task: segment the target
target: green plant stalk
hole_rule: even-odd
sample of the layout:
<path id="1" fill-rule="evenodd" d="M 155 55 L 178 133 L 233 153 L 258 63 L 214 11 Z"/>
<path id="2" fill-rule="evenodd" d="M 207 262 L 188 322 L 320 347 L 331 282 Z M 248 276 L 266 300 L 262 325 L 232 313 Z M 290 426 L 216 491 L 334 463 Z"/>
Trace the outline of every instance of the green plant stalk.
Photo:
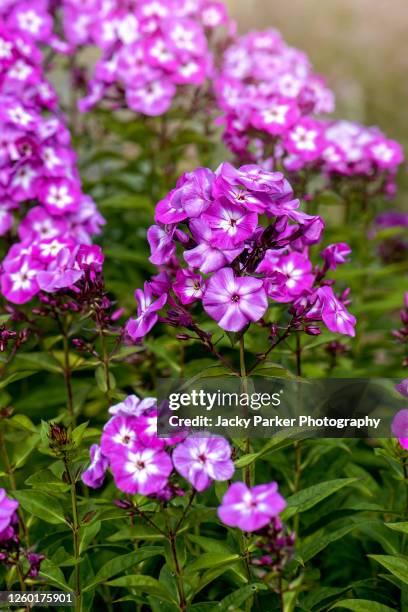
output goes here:
<path id="1" fill-rule="evenodd" d="M 72 512 L 73 518 L 71 528 L 73 536 L 73 553 L 75 561 L 74 573 L 75 593 L 75 612 L 82 612 L 82 599 L 80 579 L 80 573 L 79 560 L 80 556 L 79 551 L 79 532 L 80 526 L 78 510 L 78 504 L 75 480 L 72 478 L 67 453 L 64 456 L 64 463 L 70 486 Z"/>
<path id="2" fill-rule="evenodd" d="M 248 393 L 248 384 L 245 357 L 245 347 L 244 334 L 240 339 L 239 351 L 240 357 L 240 367 L 241 389 L 241 393 Z M 242 532 L 241 541 L 242 551 L 249 583 L 251 582 L 250 557 L 248 550 L 247 539 L 246 535 Z M 248 487 L 252 487 L 253 475 L 253 466 L 249 465 L 244 468 L 244 482 Z M 250 612 L 253 605 L 253 599 L 252 597 L 247 600 L 245 606 L 246 612 Z M 251 446 L 250 439 L 246 437 L 245 444 L 245 453 L 248 454 L 251 452 Z"/>
<path id="3" fill-rule="evenodd" d="M 248 393 L 248 388 L 247 373 L 245 359 L 245 348 L 244 335 L 240 339 L 239 349 L 240 361 L 241 393 Z M 244 480 L 247 486 L 250 487 L 252 480 L 252 467 L 247 465 L 244 469 Z M 251 448 L 250 439 L 246 437 L 245 444 L 245 453 L 248 454 L 251 452 Z"/>
<path id="4" fill-rule="evenodd" d="M 110 383 L 109 360 L 109 355 L 107 349 L 105 336 L 102 328 L 99 328 L 99 334 L 101 343 L 102 355 L 102 361 L 104 372 L 107 394 L 108 404 L 110 401 L 111 387 Z"/>
<path id="5" fill-rule="evenodd" d="M 72 382 L 72 373 L 69 358 L 69 352 L 68 331 L 60 319 L 58 315 L 55 316 L 63 339 L 63 349 L 64 357 L 63 372 L 67 398 L 67 407 L 70 423 L 73 429 L 76 425 L 76 419 L 75 415 Z"/>

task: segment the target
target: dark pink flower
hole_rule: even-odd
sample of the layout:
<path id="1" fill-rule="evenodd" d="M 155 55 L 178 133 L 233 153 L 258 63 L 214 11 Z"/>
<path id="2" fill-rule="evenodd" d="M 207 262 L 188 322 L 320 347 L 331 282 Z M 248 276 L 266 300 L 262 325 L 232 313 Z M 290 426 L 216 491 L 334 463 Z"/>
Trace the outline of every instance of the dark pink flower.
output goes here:
<path id="1" fill-rule="evenodd" d="M 97 444 L 93 444 L 90 449 L 90 456 L 91 462 L 87 469 L 82 473 L 82 480 L 88 487 L 95 488 L 99 488 L 102 486 L 109 463 L 108 458 L 103 455 L 101 449 Z"/>
<path id="2" fill-rule="evenodd" d="M 186 480 L 188 480 L 197 491 L 202 491 L 209 487 L 212 481 L 222 481 L 229 480 L 232 476 L 235 470 L 234 465 L 231 459 L 231 448 L 227 440 L 221 437 L 190 437 L 176 447 L 173 452 L 172 457 L 175 468 Z"/>
<path id="3" fill-rule="evenodd" d="M 183 304 L 189 304 L 201 298 L 204 292 L 205 284 L 201 276 L 192 272 L 184 270 L 178 270 L 175 283 L 172 286 L 174 292 Z"/>
<path id="4" fill-rule="evenodd" d="M 137 340 L 145 336 L 152 328 L 158 320 L 158 316 L 157 312 L 164 306 L 167 300 L 167 296 L 165 293 L 155 301 L 153 301 L 153 295 L 149 283 L 145 283 L 144 288 L 144 292 L 138 288 L 135 292 L 135 298 L 138 304 L 137 317 L 136 319 L 130 319 L 127 324 L 126 329 L 129 335 L 133 340 Z"/>
<path id="5" fill-rule="evenodd" d="M 284 499 L 278 492 L 278 485 L 274 482 L 249 488 L 243 482 L 237 482 L 232 484 L 224 495 L 221 506 L 218 509 L 218 515 L 221 521 L 225 524 L 232 527 L 237 527 L 244 531 L 250 532 L 258 530 L 267 525 L 273 517 L 275 517 L 286 508 L 286 503 Z"/>
<path id="6" fill-rule="evenodd" d="M 347 258 L 351 253 L 351 248 L 345 243 L 336 243 L 328 246 L 321 252 L 321 256 L 322 256 L 325 262 L 326 267 L 329 269 L 335 270 L 338 264 L 343 264 L 347 262 Z"/>
<path id="7" fill-rule="evenodd" d="M 171 460 L 167 453 L 159 449 L 147 448 L 141 444 L 136 444 L 131 448 L 122 450 L 111 457 L 111 467 L 116 486 L 123 492 L 131 494 L 152 495 L 159 492 L 164 488 L 167 483 L 168 478 L 173 468 Z"/>
<path id="8" fill-rule="evenodd" d="M 231 268 L 224 268 L 213 275 L 208 282 L 203 299 L 203 305 L 205 310 L 212 318 L 218 322 L 219 326 L 227 331 L 239 331 L 250 322 L 259 320 L 267 310 L 268 303 L 262 280 L 252 277 L 236 277 Z"/>
<path id="9" fill-rule="evenodd" d="M 8 532 L 13 520 L 16 512 L 20 502 L 7 497 L 5 489 L 0 488 L 0 541 L 8 536 L 13 534 Z"/>

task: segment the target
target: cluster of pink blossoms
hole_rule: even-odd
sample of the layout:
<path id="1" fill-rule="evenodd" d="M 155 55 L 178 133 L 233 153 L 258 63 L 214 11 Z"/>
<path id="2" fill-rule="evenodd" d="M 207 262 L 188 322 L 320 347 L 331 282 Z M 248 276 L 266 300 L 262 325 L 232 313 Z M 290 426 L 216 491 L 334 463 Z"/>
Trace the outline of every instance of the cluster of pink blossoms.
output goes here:
<path id="1" fill-rule="evenodd" d="M 179 88 L 183 86 L 201 86 L 213 71 L 213 57 L 209 47 L 209 37 L 218 26 L 229 24 L 225 6 L 220 2 L 209 0 L 135 0 L 126 4 L 116 1 L 94 0 L 87 3 L 71 1 L 70 6 L 66 3 L 65 30 L 69 40 L 77 44 L 96 44 L 102 51 L 102 58 L 97 62 L 93 77 L 89 84 L 89 93 L 80 103 L 81 111 L 89 110 L 109 92 L 109 97 L 117 98 L 117 104 L 122 104 L 124 94 L 128 109 L 151 116 L 161 115 L 169 109 Z"/>
<path id="2" fill-rule="evenodd" d="M 397 438 L 399 443 L 404 450 L 408 450 L 408 408 L 399 411 L 394 417 L 391 428 L 392 432 Z M 408 377 L 396 385 L 396 390 L 404 397 L 408 399 Z"/>
<path id="3" fill-rule="evenodd" d="M 199 492 L 206 490 L 213 481 L 226 481 L 231 479 L 235 470 L 231 457 L 231 448 L 227 440 L 219 436 L 199 437 L 181 435 L 170 438 L 158 438 L 157 433 L 157 400 L 153 398 L 140 399 L 134 395 L 130 395 L 122 402 L 111 407 L 109 411 L 112 416 L 103 429 L 100 445 L 94 444 L 90 450 L 91 463 L 82 476 L 83 483 L 92 488 L 100 488 L 103 484 L 106 471 L 110 467 L 117 488 L 124 493 L 151 496 L 163 501 L 168 501 L 178 495 L 184 495 L 184 491 L 176 480 L 176 473 L 192 485 L 193 489 Z M 286 503 L 277 490 L 278 486 L 274 482 L 249 489 L 244 483 L 236 482 L 230 486 L 224 497 L 218 512 L 220 519 L 227 525 L 247 531 L 257 531 L 266 525 L 285 508 Z"/>
<path id="4" fill-rule="evenodd" d="M 51 0 L 2 0 L 0 4 L 0 16 L 8 30 L 18 31 L 25 37 L 35 42 L 48 45 L 57 52 L 65 53 L 69 51 L 69 45 L 56 35 L 54 22 L 55 18 L 55 12 L 60 4 L 70 3 L 70 0 L 63 0 L 59 1 Z"/>
<path id="5" fill-rule="evenodd" d="M 156 206 L 155 225 L 149 228 L 147 236 L 151 249 L 150 261 L 158 266 L 160 272 L 135 293 L 139 315 L 127 323 L 127 333 L 135 342 L 146 335 L 159 319 L 158 312 L 167 306 L 166 316 L 160 320 L 172 325 L 194 329 L 190 307 L 201 302 L 205 311 L 224 330 L 235 332 L 242 330 L 247 324 L 261 320 L 268 310 L 269 301 L 290 304 L 299 329 L 305 328 L 309 333 L 320 333 L 316 323 L 323 321 L 330 331 L 354 336 L 355 319 L 346 309 L 348 291 L 338 298 L 333 291 L 333 281 L 325 278 L 327 272 L 346 261 L 351 249 L 344 243 L 329 245 L 322 253 L 323 263 L 321 267 L 313 267 L 309 254 L 309 246 L 320 242 L 324 225 L 321 217 L 308 215 L 299 209 L 300 203 L 295 199 L 290 185 L 281 173 L 271 173 L 253 164 L 238 169 L 224 162 L 215 172 L 203 167 L 182 176 L 173 190 Z"/>
<path id="6" fill-rule="evenodd" d="M 354 122 L 342 120 L 325 121 L 308 118 L 302 120 L 290 129 L 283 140 L 282 146 L 277 148 L 277 157 L 281 157 L 283 166 L 289 171 L 295 172 L 304 168 L 322 171 L 327 177 L 357 177 L 366 179 L 367 181 L 380 180 L 379 188 L 388 196 L 392 197 L 395 193 L 395 176 L 404 158 L 402 147 L 395 141 L 388 139 L 377 127 L 367 127 Z"/>
<path id="7" fill-rule="evenodd" d="M 227 441 L 220 437 L 186 437 L 182 435 L 169 438 L 158 438 L 157 433 L 157 400 L 153 398 L 138 399 L 136 395 L 130 395 L 122 402 L 109 408 L 112 417 L 104 427 L 100 444 L 91 446 L 91 464 L 82 477 L 86 485 L 95 488 L 102 486 L 106 469 L 110 467 L 116 485 L 121 491 L 130 494 L 154 495 L 162 499 L 170 499 L 175 494 L 182 494 L 182 490 L 171 482 L 170 478 L 174 468 L 182 476 L 198 491 L 203 491 L 215 480 L 225 481 L 231 478 L 234 472 L 234 467 L 231 457 L 231 449 Z"/>
<path id="8" fill-rule="evenodd" d="M 24 303 L 41 290 L 41 283 L 38 279 L 38 272 L 54 271 L 58 268 L 57 261 L 61 264 L 60 271 L 73 267 L 75 246 L 90 244 L 92 235 L 98 233 L 104 221 L 91 198 L 83 193 L 68 130 L 58 115 L 57 98 L 53 89 L 43 76 L 40 53 L 32 41 L 19 32 L 6 28 L 0 22 L 0 196 L 0 235 L 7 235 L 11 243 L 15 229 L 19 240 L 10 249 L 1 265 L 0 272 L 2 294 L 11 302 Z M 14 213 L 25 211 L 30 204 L 30 208 L 17 227 Z"/>
<path id="9" fill-rule="evenodd" d="M 402 148 L 397 142 L 387 139 L 378 128 L 369 128 L 349 121 L 319 120 L 313 116 L 332 112 L 334 108 L 334 97 L 320 76 L 315 75 L 306 56 L 298 50 L 287 46 L 277 31 L 268 30 L 263 32 L 252 32 L 238 39 L 225 53 L 222 67 L 215 82 L 215 88 L 218 104 L 223 113 L 224 139 L 230 149 L 241 159 L 281 164 L 286 170 L 296 172 L 305 168 L 318 170 L 329 176 L 357 176 L 370 180 L 381 177 L 383 181 L 382 190 L 391 197 L 395 191 L 394 177 L 403 159 Z"/>
<path id="10" fill-rule="evenodd" d="M 287 45 L 276 30 L 271 29 L 261 32 L 255 31 L 241 37 L 232 44 L 225 52 L 221 69 L 215 81 L 215 90 L 219 106 L 225 114 L 226 131 L 224 136 L 227 143 L 233 151 L 240 155 L 247 155 L 251 141 L 250 132 L 258 131 L 267 135 L 271 138 L 282 138 L 300 121 L 312 113 L 322 113 L 331 112 L 334 107 L 334 97 L 321 76 L 315 74 L 306 55 L 300 51 Z"/>

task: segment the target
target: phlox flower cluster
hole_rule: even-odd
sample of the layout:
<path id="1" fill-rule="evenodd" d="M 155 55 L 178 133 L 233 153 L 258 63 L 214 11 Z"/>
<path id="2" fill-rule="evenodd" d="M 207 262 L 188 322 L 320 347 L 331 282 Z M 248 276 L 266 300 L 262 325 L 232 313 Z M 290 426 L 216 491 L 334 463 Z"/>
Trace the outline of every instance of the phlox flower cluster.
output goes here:
<path id="1" fill-rule="evenodd" d="M 408 408 L 399 411 L 394 417 L 391 427 L 392 432 L 397 438 L 399 443 L 404 450 L 408 450 Z M 396 390 L 404 397 L 408 399 L 408 377 L 396 385 Z"/>
<path id="2" fill-rule="evenodd" d="M 174 470 L 192 485 L 196 491 L 202 491 L 209 487 L 213 480 L 222 481 L 230 479 L 234 472 L 229 443 L 222 437 L 186 437 L 182 435 L 170 438 L 158 438 L 157 433 L 157 403 L 155 398 L 140 399 L 134 395 L 130 395 L 122 402 L 108 409 L 112 416 L 104 427 L 99 446 L 95 444 L 90 449 L 91 463 L 82 476 L 83 481 L 88 487 L 97 488 L 103 485 L 106 470 L 110 467 L 117 489 L 132 495 L 137 493 L 147 496 L 155 496 L 163 500 L 170 500 L 174 495 L 183 494 L 182 490 L 175 482 Z"/>
<path id="3" fill-rule="evenodd" d="M 287 46 L 275 29 L 262 32 L 252 32 L 240 38 L 225 51 L 222 66 L 215 81 L 215 91 L 219 107 L 223 113 L 224 139 L 229 148 L 242 160 L 262 161 L 272 166 L 280 166 L 290 172 L 298 172 L 304 169 L 321 172 L 329 179 L 340 177 L 359 177 L 368 181 L 379 180 L 378 190 L 391 197 L 395 192 L 395 175 L 403 159 L 403 151 L 398 143 L 389 139 L 376 127 L 367 127 L 350 121 L 319 119 L 315 116 L 332 112 L 334 108 L 334 97 L 320 76 L 315 75 L 306 56 L 298 50 Z"/>
<path id="4" fill-rule="evenodd" d="M 49 45 L 55 52 L 62 53 L 67 53 L 73 48 L 68 43 L 60 38 L 56 33 L 57 28 L 55 22 L 57 9 L 61 6 L 70 5 L 72 0 L 3 0 L 0 4 L 0 17 L 9 31 L 11 29 L 19 32 L 26 38 L 34 42 Z"/>
<path id="5" fill-rule="evenodd" d="M 294 126 L 312 113 L 326 113 L 334 110 L 334 95 L 327 87 L 322 77 L 314 73 L 313 69 L 306 55 L 297 49 L 288 46 L 276 30 L 270 29 L 265 31 L 253 31 L 239 38 L 225 51 L 221 68 L 215 80 L 215 91 L 219 106 L 224 113 L 225 132 L 224 136 L 227 143 L 234 152 L 243 157 L 248 156 L 248 149 L 251 144 L 251 133 L 258 132 L 268 136 L 270 140 L 284 138 Z"/>
<path id="6" fill-rule="evenodd" d="M 109 89 L 109 98 L 117 101 L 113 105 L 123 105 L 123 96 L 127 107 L 136 112 L 152 116 L 161 115 L 169 109 L 178 91 L 185 86 L 201 86 L 213 72 L 213 57 L 209 45 L 209 38 L 214 36 L 214 31 L 220 26 L 229 24 L 225 6 L 220 2 L 209 0 L 135 0 L 126 4 L 119 1 L 94 0 L 84 3 L 71 0 L 65 3 L 64 12 L 65 33 L 70 42 L 77 45 L 92 44 L 100 48 L 102 53 L 89 84 L 88 94 L 80 103 L 81 111 L 87 111 L 105 97 Z"/>
<path id="7" fill-rule="evenodd" d="M 137 317 L 127 323 L 127 332 L 135 342 L 146 335 L 159 319 L 159 311 L 166 308 L 166 316 L 160 319 L 170 325 L 184 327 L 199 333 L 192 317 L 192 308 L 197 304 L 226 331 L 236 332 L 266 316 L 270 302 L 289 305 L 300 329 L 305 328 L 311 333 L 320 333 L 315 324 L 322 321 L 331 331 L 354 336 L 355 319 L 345 308 L 347 292 L 340 298 L 335 295 L 331 280 L 325 278 L 328 272 L 347 260 L 351 249 L 344 243 L 329 245 L 322 253 L 323 265 L 319 268 L 312 265 L 308 247 L 320 241 L 324 225 L 321 217 L 309 215 L 300 210 L 299 200 L 294 199 L 291 186 L 281 173 L 267 171 L 256 165 L 246 165 L 237 169 L 228 163 L 224 163 L 214 172 L 204 167 L 181 176 L 176 187 L 156 206 L 155 223 L 148 231 L 147 237 L 151 248 L 150 261 L 158 266 L 159 273 L 135 293 L 138 309 Z"/>
<path id="8" fill-rule="evenodd" d="M 74 267 L 74 249 L 80 245 L 89 245 L 93 234 L 99 233 L 101 225 L 104 221 L 91 198 L 83 193 L 76 163 L 76 156 L 71 146 L 69 133 L 58 113 L 57 98 L 53 89 L 43 76 L 40 53 L 32 41 L 19 32 L 6 28 L 0 22 L 0 131 L 0 235 L 8 234 L 11 242 L 16 232 L 18 241 L 10 249 L 1 265 L 1 291 L 9 301 L 22 304 L 30 299 L 46 284 L 45 290 L 50 290 L 50 281 L 38 281 L 38 272 L 65 271 Z M 28 211 L 18 225 L 16 213 L 22 213 Z M 54 285 L 57 289 L 61 279 L 55 279 Z"/>

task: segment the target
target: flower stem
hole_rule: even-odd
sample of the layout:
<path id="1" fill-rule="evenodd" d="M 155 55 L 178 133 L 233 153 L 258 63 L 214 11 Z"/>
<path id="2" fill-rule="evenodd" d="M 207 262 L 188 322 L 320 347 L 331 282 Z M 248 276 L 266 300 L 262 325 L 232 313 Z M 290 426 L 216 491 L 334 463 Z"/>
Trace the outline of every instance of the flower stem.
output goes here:
<path id="1" fill-rule="evenodd" d="M 68 331 L 66 327 L 57 315 L 56 318 L 58 325 L 60 329 L 63 341 L 63 347 L 64 357 L 63 372 L 67 396 L 67 407 L 70 423 L 73 428 L 74 428 L 76 424 L 76 420 L 74 406 L 72 383 L 72 375 L 70 363 L 69 358 L 69 350 Z"/>
<path id="2" fill-rule="evenodd" d="M 240 367 L 241 389 L 241 393 L 248 394 L 248 383 L 246 366 L 245 357 L 245 349 L 244 334 L 240 339 L 239 351 L 240 359 Z M 250 464 L 244 468 L 244 478 L 245 484 L 249 487 L 251 486 L 252 476 L 252 468 Z M 250 439 L 246 437 L 245 444 L 245 454 L 249 454 L 251 452 L 251 448 Z"/>
<path id="3" fill-rule="evenodd" d="M 75 600 L 75 612 L 81 612 L 82 608 L 82 600 L 80 578 L 80 567 L 79 560 L 80 556 L 79 551 L 79 531 L 80 527 L 78 509 L 78 504 L 75 479 L 72 476 L 67 455 L 65 453 L 64 458 L 64 463 L 70 487 L 71 495 L 71 502 L 73 519 L 71 527 L 73 538 L 73 548 L 74 558 L 76 562 L 74 568 Z"/>
<path id="4" fill-rule="evenodd" d="M 107 350 L 106 341 L 103 329 L 100 326 L 99 333 L 101 342 L 102 356 L 102 361 L 104 372 L 106 386 L 107 392 L 106 390 L 108 402 L 110 404 L 111 385 L 109 367 L 109 355 Z"/>

